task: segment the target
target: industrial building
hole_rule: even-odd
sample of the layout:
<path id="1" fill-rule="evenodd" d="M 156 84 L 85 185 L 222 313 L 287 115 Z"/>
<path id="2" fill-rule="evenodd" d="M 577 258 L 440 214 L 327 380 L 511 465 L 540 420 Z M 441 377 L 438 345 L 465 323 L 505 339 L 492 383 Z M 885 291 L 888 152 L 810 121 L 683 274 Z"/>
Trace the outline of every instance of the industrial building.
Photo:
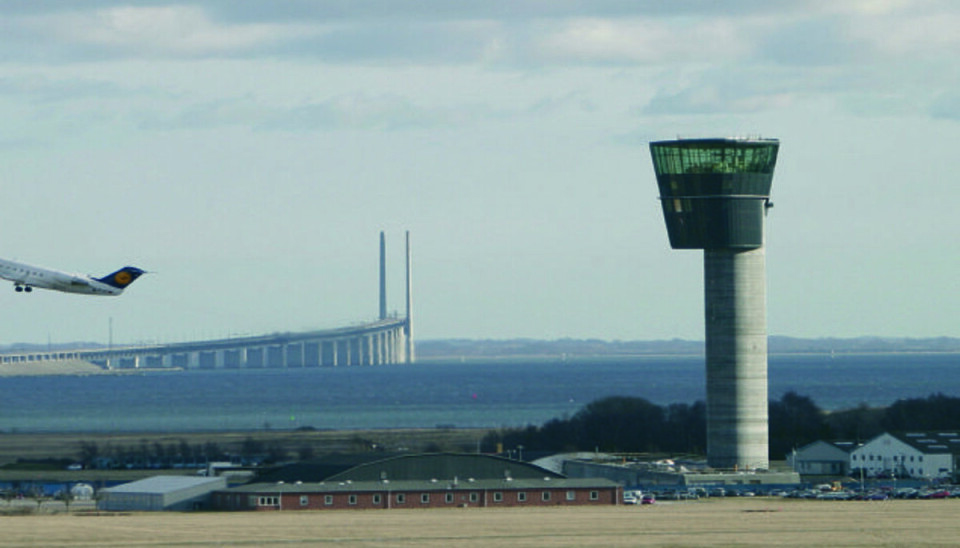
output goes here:
<path id="1" fill-rule="evenodd" d="M 213 508 L 224 510 L 274 510 L 377 509 L 406 508 L 550 506 L 565 505 L 617 505 L 623 497 L 622 487 L 612 480 L 593 478 L 571 479 L 531 464 L 489 455 L 436 453 L 382 458 L 340 471 L 323 462 L 278 470 L 254 483 L 215 492 L 212 499 Z M 321 481 L 316 478 L 325 471 L 333 473 Z M 297 476 L 310 477 L 308 481 L 292 479 Z"/>
<path id="2" fill-rule="evenodd" d="M 794 470 L 804 476 L 844 476 L 850 473 L 851 452 L 858 446 L 854 442 L 844 441 L 822 441 L 818 440 L 802 447 L 787 456 L 787 463 Z"/>
<path id="3" fill-rule="evenodd" d="M 788 464 L 802 476 L 816 476 L 882 478 L 929 480 L 953 479 L 960 468 L 960 432 L 915 431 L 911 432 L 883 433 L 863 443 L 844 441 L 816 441 L 798 449 L 787 457 Z"/>
<path id="4" fill-rule="evenodd" d="M 960 456 L 960 432 L 909 432 L 905 433 L 885 433 L 873 438 L 850 452 L 850 470 L 861 470 L 868 476 L 927 479 L 952 478 L 955 473 Z"/>
<path id="5" fill-rule="evenodd" d="M 209 508 L 210 495 L 213 491 L 225 488 L 227 484 L 226 477 L 166 476 L 155 476 L 144 479 L 101 490 L 97 508 L 108 511 L 154 511 L 171 510 L 175 511 L 194 510 Z"/>
<path id="6" fill-rule="evenodd" d="M 769 467 L 766 302 L 764 219 L 771 204 L 769 198 L 780 141 L 768 139 L 733 139 L 715 138 L 651 142 L 650 148 L 670 244 L 675 249 L 702 249 L 704 258 L 706 357 L 707 456 L 709 465 L 715 469 L 764 470 Z"/>
<path id="7" fill-rule="evenodd" d="M 599 454 L 590 457 L 568 459 L 563 464 L 563 470 L 568 478 L 606 478 L 628 487 L 675 489 L 695 487 L 722 487 L 731 492 L 765 490 L 776 488 L 795 488 L 800 482 L 800 476 L 797 472 L 789 470 L 762 470 L 716 471 L 702 462 L 686 461 L 675 461 L 671 459 L 649 460 L 627 459 L 621 456 L 607 456 Z"/>

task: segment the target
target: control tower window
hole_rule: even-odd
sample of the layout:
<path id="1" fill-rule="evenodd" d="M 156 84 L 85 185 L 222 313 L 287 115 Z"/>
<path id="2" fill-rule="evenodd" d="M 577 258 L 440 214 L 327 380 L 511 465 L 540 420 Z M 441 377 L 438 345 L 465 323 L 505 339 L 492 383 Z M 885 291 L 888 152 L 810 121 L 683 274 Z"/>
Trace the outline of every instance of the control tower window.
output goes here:
<path id="1" fill-rule="evenodd" d="M 753 146 L 744 146 L 743 143 L 733 146 L 724 141 L 710 142 L 697 141 L 687 144 L 680 140 L 665 146 L 655 146 L 653 150 L 655 169 L 659 174 L 732 173 L 772 173 L 775 165 L 777 147 L 773 144 L 759 143 Z"/>

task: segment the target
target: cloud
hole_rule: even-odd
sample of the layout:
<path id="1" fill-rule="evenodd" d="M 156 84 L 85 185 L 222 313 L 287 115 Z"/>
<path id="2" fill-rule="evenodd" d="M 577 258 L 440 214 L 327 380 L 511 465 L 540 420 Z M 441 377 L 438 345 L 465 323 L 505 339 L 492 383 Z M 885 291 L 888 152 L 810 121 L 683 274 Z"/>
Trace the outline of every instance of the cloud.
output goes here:
<path id="1" fill-rule="evenodd" d="M 91 10 L 75 10 L 29 15 L 6 20 L 1 27 L 7 31 L 8 39 L 2 47 L 6 58 L 18 52 L 25 57 L 65 60 L 75 59 L 191 57 L 248 54 L 259 48 L 268 47 L 299 35 L 304 29 L 294 24 L 279 25 L 253 24 L 223 26 L 212 22 L 201 7 L 177 5 L 143 6 L 121 6 Z M 36 47 L 30 51 L 18 47 L 23 41 L 32 42 Z"/>
<path id="2" fill-rule="evenodd" d="M 707 22 L 678 22 L 666 23 L 660 20 L 648 19 L 619 20 L 605 19 L 583 19 L 577 18 L 543 29 L 534 44 L 536 58 L 561 63 L 575 62 L 609 64 L 650 64 L 695 62 L 699 63 L 720 62 L 742 56 L 747 47 L 732 21 L 722 18 Z"/>
<path id="3" fill-rule="evenodd" d="M 934 118 L 945 119 L 949 120 L 960 121 L 960 93 L 954 92 L 945 92 L 937 97 L 930 106 L 929 113 Z"/>
<path id="4" fill-rule="evenodd" d="M 448 109 L 426 108 L 400 95 L 352 93 L 340 95 L 324 100 L 289 106 L 263 104 L 249 97 L 226 99 L 191 104 L 172 111 L 155 111 L 139 115 L 141 128 L 155 130 L 210 129 L 229 127 L 243 127 L 258 131 L 304 132 L 338 130 L 372 130 L 389 131 L 446 126 L 467 121 L 470 114 L 460 109 Z"/>
<path id="5" fill-rule="evenodd" d="M 777 94 L 759 94 L 741 95 L 720 87 L 712 85 L 685 89 L 675 93 L 657 94 L 643 110 L 644 114 L 653 115 L 701 115 L 739 113 L 753 113 L 788 106 L 794 101 L 793 96 L 787 93 Z"/>
<path id="6" fill-rule="evenodd" d="M 815 95 L 864 115 L 875 109 L 908 114 L 908 103 L 933 104 L 936 97 L 960 84 L 949 55 L 960 47 L 960 13 L 953 3 L 896 1 L 835 3 L 823 0 L 717 3 L 689 1 L 657 2 L 542 0 L 463 3 L 440 0 L 356 2 L 352 0 L 248 2 L 218 0 L 169 2 L 133 0 L 87 4 L 52 2 L 29 8 L 0 6 L 0 61 L 34 67 L 48 63 L 139 61 L 180 63 L 227 58 L 251 63 L 275 61 L 315 67 L 469 67 L 488 73 L 506 70 L 531 74 L 582 68 L 652 71 L 637 96 L 650 99 L 642 112 L 649 115 L 680 114 L 754 113 L 784 107 Z M 196 100 L 188 115 L 212 123 L 253 118 L 261 129 L 349 127 L 429 127 L 462 121 L 467 106 L 428 110 L 409 88 L 391 97 L 366 94 L 360 91 L 342 104 L 330 99 L 286 107 Z M 168 124 L 159 112 L 145 117 L 154 128 Z M 170 119 L 189 124 L 187 113 Z M 42 88 L 56 98 L 52 82 Z M 587 94 L 582 105 L 597 102 Z M 943 116 L 943 106 L 930 111 Z"/>
<path id="7" fill-rule="evenodd" d="M 662 75 L 664 83 L 646 105 L 640 109 L 640 114 L 652 116 L 681 115 L 745 114 L 790 107 L 803 97 L 803 88 L 795 86 L 796 80 L 788 75 L 779 74 L 776 78 L 769 77 L 769 69 L 759 68 L 739 68 L 723 66 L 719 68 L 697 72 L 692 75 L 667 73 Z"/>
<path id="8" fill-rule="evenodd" d="M 268 130 L 304 131 L 324 129 L 335 129 L 392 130 L 431 127 L 447 125 L 450 121 L 442 110 L 424 108 L 403 97 L 392 95 L 373 96 L 359 93 L 335 97 L 323 102 L 312 103 L 287 110 L 274 110 L 257 128 Z"/>
<path id="9" fill-rule="evenodd" d="M 741 28 L 745 22 L 766 15 L 784 17 L 810 4 L 802 0 L 769 6 L 769 2 L 746 0 L 730 4 L 687 1 L 660 2 L 545 0 L 490 0 L 486 2 L 450 2 L 446 0 L 422 0 L 411 2 L 342 0 L 247 2 L 216 0 L 186 0 L 179 2 L 120 0 L 93 3 L 41 2 L 32 7 L 0 5 L 0 30 L 5 38 L 0 45 L 0 58 L 62 61 L 119 58 L 174 58 L 257 56 L 310 56 L 330 61 L 362 61 L 455 62 L 468 63 L 502 61 L 526 66 L 539 64 L 677 62 L 697 57 L 711 61 L 741 50 L 744 45 Z"/>
<path id="10" fill-rule="evenodd" d="M 409 63 L 476 63 L 532 68 L 578 64 L 617 65 L 699 63 L 720 63 L 744 60 L 806 66 L 858 61 L 880 54 L 926 56 L 958 45 L 956 5 L 942 2 L 829 2 L 821 0 L 710 2 L 679 0 L 667 2 L 544 0 L 490 0 L 483 2 L 356 0 L 241 2 L 222 0 L 184 0 L 178 3 L 140 0 L 117 0 L 92 3 L 50 2 L 3 4 L 0 8 L 0 59 L 62 62 L 117 58 L 178 59 L 241 57 L 315 58 L 326 62 Z"/>
<path id="11" fill-rule="evenodd" d="M 850 19 L 838 16 L 820 16 L 784 21 L 770 25 L 764 28 L 755 50 L 758 60 L 785 66 L 820 66 L 845 64 L 868 58 L 869 50 L 862 37 L 854 37 L 849 30 Z"/>
<path id="12" fill-rule="evenodd" d="M 373 22 L 366 24 L 347 23 L 325 25 L 323 32 L 303 33 L 296 39 L 289 40 L 272 48 L 271 54 L 284 57 L 307 58 L 334 63 L 349 63 L 354 62 L 384 64 L 445 64 L 474 63 L 497 51 L 496 45 L 504 43 L 504 31 L 497 22 L 475 21 L 471 22 L 436 23 L 432 22 L 412 22 L 408 24 Z"/>
<path id="13" fill-rule="evenodd" d="M 300 21 L 315 20 L 320 21 L 385 22 L 437 21 L 498 20 L 506 23 L 594 17 L 617 18 L 641 16 L 654 17 L 733 15 L 748 13 L 782 13 L 794 11 L 806 11 L 812 2 L 808 0 L 798 0 L 779 2 L 773 5 L 768 0 L 739 0 L 733 3 L 707 2 L 700 0 L 673 0 L 669 2 L 625 0 L 486 0 L 482 2 L 452 2 L 448 0 L 418 0 L 403 2 L 391 0 L 327 0 L 322 2 L 309 0 L 290 0 L 267 2 L 237 2 L 233 0 L 218 0 L 203 2 L 217 17 L 226 21 Z"/>
<path id="14" fill-rule="evenodd" d="M 14 97 L 36 103 L 46 103 L 81 100 L 87 98 L 100 98 L 126 96 L 130 94 L 130 90 L 111 82 L 79 78 L 61 79 L 54 79 L 38 74 L 0 77 L 0 97 Z"/>

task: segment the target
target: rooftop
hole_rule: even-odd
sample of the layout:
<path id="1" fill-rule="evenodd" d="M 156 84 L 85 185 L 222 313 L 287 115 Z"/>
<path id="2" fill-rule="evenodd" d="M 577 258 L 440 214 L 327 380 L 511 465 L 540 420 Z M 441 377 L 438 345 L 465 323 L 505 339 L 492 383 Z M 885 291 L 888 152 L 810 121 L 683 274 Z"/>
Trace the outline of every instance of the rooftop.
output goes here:
<path id="1" fill-rule="evenodd" d="M 553 488 L 560 489 L 617 487 L 617 483 L 611 480 L 600 478 L 558 478 L 546 476 L 541 478 L 512 479 L 436 478 L 425 480 L 342 481 L 277 483 L 253 483 L 228 489 L 230 492 L 249 493 L 280 492 L 285 493 L 309 493 L 415 491 L 453 491 L 492 490 L 496 489 L 507 490 Z"/>

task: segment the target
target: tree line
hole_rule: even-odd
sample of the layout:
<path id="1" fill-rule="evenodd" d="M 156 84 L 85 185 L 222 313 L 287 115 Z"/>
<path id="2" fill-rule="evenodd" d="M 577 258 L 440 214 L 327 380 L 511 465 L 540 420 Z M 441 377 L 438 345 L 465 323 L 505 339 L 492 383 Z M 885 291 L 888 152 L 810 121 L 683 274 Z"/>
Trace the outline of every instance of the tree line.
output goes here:
<path id="1" fill-rule="evenodd" d="M 288 459 L 289 450 L 277 441 L 266 442 L 248 437 L 236 450 L 230 451 L 211 441 L 203 443 L 191 444 L 184 440 L 164 444 L 158 442 L 150 443 L 143 441 L 138 445 L 103 445 L 88 441 L 81 441 L 79 445 L 78 461 L 85 468 L 109 469 L 114 468 L 163 468 L 184 467 L 189 468 L 204 467 L 207 463 L 217 461 L 233 461 L 239 463 L 254 463 L 277 462 Z M 312 448 L 302 447 L 298 456 L 304 460 L 313 456 Z"/>
<path id="2" fill-rule="evenodd" d="M 485 436 L 481 444 L 482 451 L 493 452 L 499 446 L 507 451 L 523 447 L 523 452 L 591 451 L 684 454 L 704 455 L 706 451 L 706 404 L 701 401 L 660 406 L 638 397 L 614 396 L 592 401 L 572 416 L 552 419 L 541 425 L 494 430 Z M 902 399 L 887 407 L 870 407 L 864 404 L 852 409 L 830 412 L 820 409 L 811 398 L 789 391 L 779 399 L 769 401 L 769 451 L 771 460 L 781 460 L 794 449 L 817 440 L 866 441 L 886 431 L 960 430 L 960 399 L 937 393 L 924 398 Z M 77 461 L 87 468 L 141 468 L 196 467 L 212 461 L 265 464 L 290 460 L 308 460 L 316 456 L 318 448 L 304 442 L 297 446 L 275 440 L 265 441 L 249 437 L 240 443 L 227 448 L 214 442 L 191 444 L 183 440 L 165 443 L 143 441 L 132 445 L 99 444 L 88 441 L 80 441 Z M 354 437 L 347 452 L 384 451 L 385 444 Z M 450 450 L 471 451 L 476 447 L 442 447 L 437 443 L 429 443 L 420 449 L 428 452 Z"/>
<path id="3" fill-rule="evenodd" d="M 553 419 L 539 426 L 502 429 L 488 434 L 484 440 L 484 447 L 499 445 L 507 449 L 523 446 L 525 451 L 588 451 L 704 454 L 706 449 L 706 404 L 701 401 L 660 406 L 638 397 L 612 396 L 591 402 L 571 417 Z M 865 441 L 886 431 L 960 430 L 960 399 L 937 393 L 924 398 L 902 399 L 887 407 L 870 407 L 863 404 L 853 409 L 831 412 L 820 409 L 811 398 L 791 392 L 769 402 L 769 451 L 771 460 L 781 460 L 792 450 L 818 440 L 838 440 Z"/>

